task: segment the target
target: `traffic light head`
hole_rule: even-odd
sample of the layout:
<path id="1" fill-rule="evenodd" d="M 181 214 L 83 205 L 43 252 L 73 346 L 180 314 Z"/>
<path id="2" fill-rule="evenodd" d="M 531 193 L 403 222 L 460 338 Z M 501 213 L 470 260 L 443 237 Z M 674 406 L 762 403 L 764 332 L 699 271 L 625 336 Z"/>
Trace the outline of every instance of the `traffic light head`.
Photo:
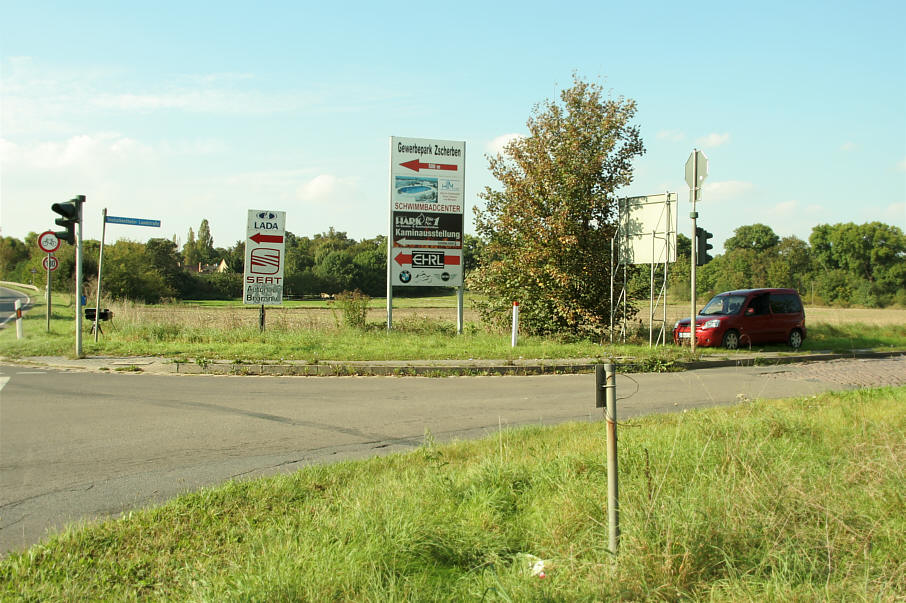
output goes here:
<path id="1" fill-rule="evenodd" d="M 79 196 L 71 200 L 61 203 L 56 203 L 52 204 L 51 209 L 62 217 L 55 219 L 55 224 L 66 229 L 55 233 L 58 238 L 71 244 L 75 244 L 75 224 L 81 224 L 81 205 L 84 201 L 84 196 Z"/>
<path id="2" fill-rule="evenodd" d="M 696 227 L 696 266 L 702 266 L 710 261 L 714 258 L 707 252 L 714 247 L 709 241 L 714 235 L 700 227 Z"/>

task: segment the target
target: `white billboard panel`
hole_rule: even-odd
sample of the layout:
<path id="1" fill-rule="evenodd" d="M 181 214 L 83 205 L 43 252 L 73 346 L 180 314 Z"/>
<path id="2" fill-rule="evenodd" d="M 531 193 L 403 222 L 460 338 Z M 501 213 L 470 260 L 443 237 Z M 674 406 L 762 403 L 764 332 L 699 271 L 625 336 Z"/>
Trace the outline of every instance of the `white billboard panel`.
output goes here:
<path id="1" fill-rule="evenodd" d="M 676 262 L 677 216 L 677 196 L 674 192 L 657 195 L 632 197 L 619 200 L 620 220 L 620 262 L 632 264 L 646 264 L 672 262 Z"/>

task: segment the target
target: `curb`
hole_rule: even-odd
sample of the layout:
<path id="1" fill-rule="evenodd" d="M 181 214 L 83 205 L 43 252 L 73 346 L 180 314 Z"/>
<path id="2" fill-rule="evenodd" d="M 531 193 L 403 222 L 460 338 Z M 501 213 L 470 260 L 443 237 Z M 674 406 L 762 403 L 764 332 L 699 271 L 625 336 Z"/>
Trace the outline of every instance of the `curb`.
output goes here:
<path id="1" fill-rule="evenodd" d="M 603 359 L 516 360 L 454 361 L 324 361 L 317 363 L 241 363 L 225 361 L 174 361 L 153 357 L 91 357 L 80 359 L 53 357 L 34 357 L 19 359 L 1 359 L 5 362 L 67 370 L 185 375 L 342 377 L 347 376 L 412 376 L 435 377 L 464 376 L 515 376 L 593 373 L 596 365 L 608 361 Z M 680 361 L 638 362 L 630 356 L 610 360 L 619 364 L 622 373 L 661 372 L 676 372 L 727 367 L 765 366 L 862 358 L 882 358 L 906 356 L 906 351 L 881 352 L 868 350 L 854 350 L 847 353 L 821 352 L 777 356 L 751 353 L 741 354 L 735 357 L 717 357 L 686 362 Z"/>
<path id="2" fill-rule="evenodd" d="M 181 362 L 173 363 L 171 373 L 246 376 L 418 376 L 436 377 L 459 376 L 489 376 L 561 374 L 575 374 L 592 373 L 600 362 L 572 361 L 522 361 L 518 364 L 475 363 L 450 365 L 405 363 L 327 362 L 316 364 L 278 364 L 256 363 L 249 364 L 214 362 L 195 363 Z M 850 353 L 819 353 L 776 356 L 748 355 L 736 358 L 719 358 L 686 362 L 670 362 L 658 367 L 659 371 L 670 372 L 740 366 L 764 366 L 858 358 L 882 358 L 906 355 L 905 351 L 877 352 L 866 350 L 856 350 Z M 621 365 L 627 373 L 642 372 L 651 372 L 646 365 L 624 358 Z"/>

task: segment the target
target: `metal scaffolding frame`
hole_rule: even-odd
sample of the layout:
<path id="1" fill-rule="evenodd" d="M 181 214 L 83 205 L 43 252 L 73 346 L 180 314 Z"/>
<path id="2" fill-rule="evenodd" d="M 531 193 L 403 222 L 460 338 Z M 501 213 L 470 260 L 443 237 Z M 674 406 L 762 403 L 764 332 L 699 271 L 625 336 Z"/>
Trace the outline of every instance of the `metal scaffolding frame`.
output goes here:
<path id="1" fill-rule="evenodd" d="M 611 342 L 614 342 L 617 331 L 614 320 L 622 303 L 623 308 L 619 329 L 620 341 L 625 341 L 628 332 L 627 317 L 627 276 L 629 264 L 646 264 L 650 265 L 649 288 L 649 346 L 667 344 L 667 283 L 670 263 L 676 260 L 677 214 L 677 194 L 668 192 L 661 195 L 618 199 L 619 218 L 617 231 L 611 242 L 611 309 L 610 326 Z M 623 276 L 619 293 L 615 299 L 616 277 L 622 267 Z"/>

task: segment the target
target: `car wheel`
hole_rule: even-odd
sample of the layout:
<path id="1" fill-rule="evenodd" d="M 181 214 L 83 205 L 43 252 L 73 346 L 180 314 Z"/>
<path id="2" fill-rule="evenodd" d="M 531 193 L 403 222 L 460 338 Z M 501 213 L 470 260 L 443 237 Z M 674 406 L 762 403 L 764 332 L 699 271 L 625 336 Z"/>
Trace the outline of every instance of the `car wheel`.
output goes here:
<path id="1" fill-rule="evenodd" d="M 739 336 L 737 332 L 733 330 L 729 330 L 724 335 L 722 343 L 724 348 L 733 350 L 738 349 L 739 345 Z"/>
<path id="2" fill-rule="evenodd" d="M 788 342 L 791 347 L 798 350 L 801 346 L 803 341 L 802 333 L 798 329 L 794 329 L 789 336 Z"/>

